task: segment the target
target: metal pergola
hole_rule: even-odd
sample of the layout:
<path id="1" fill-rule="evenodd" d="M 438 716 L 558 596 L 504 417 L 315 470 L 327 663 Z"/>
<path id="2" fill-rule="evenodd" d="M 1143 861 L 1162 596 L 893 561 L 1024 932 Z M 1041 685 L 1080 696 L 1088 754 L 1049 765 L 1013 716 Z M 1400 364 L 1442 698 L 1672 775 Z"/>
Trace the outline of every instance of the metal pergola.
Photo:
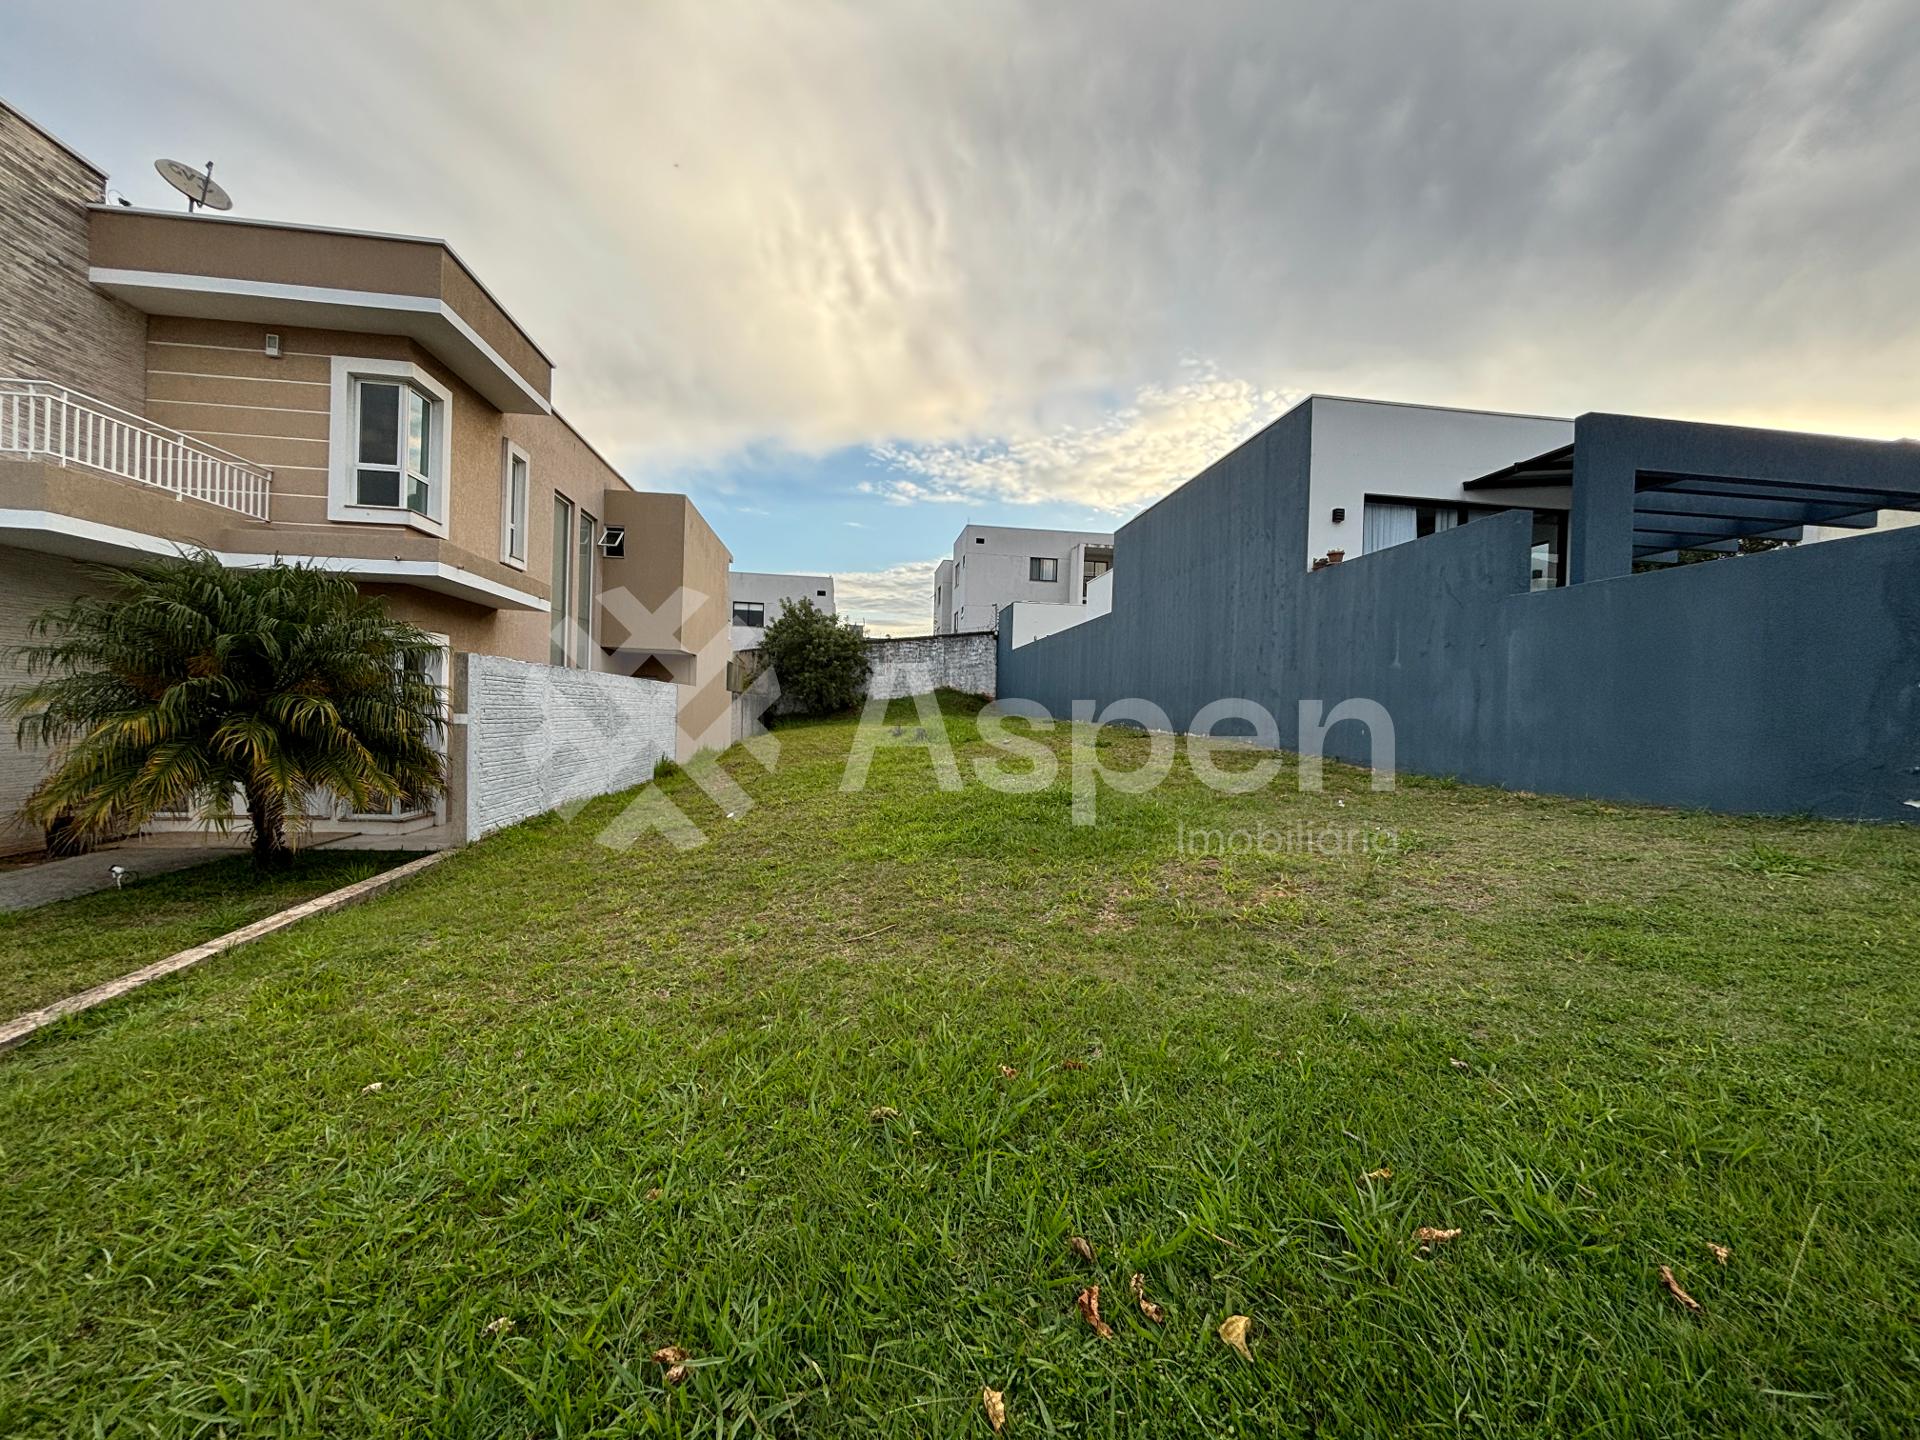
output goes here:
<path id="1" fill-rule="evenodd" d="M 1671 564 L 1682 551 L 1732 552 L 1747 538 L 1800 540 L 1807 525 L 1872 529 L 1880 510 L 1920 510 L 1920 494 L 1906 491 L 1753 476 L 1704 475 L 1643 471 L 1636 473 L 1633 512 L 1633 554 L 1636 561 Z M 1571 443 L 1464 483 L 1466 491 L 1485 492 L 1565 486 L 1571 491 L 1575 447 Z"/>

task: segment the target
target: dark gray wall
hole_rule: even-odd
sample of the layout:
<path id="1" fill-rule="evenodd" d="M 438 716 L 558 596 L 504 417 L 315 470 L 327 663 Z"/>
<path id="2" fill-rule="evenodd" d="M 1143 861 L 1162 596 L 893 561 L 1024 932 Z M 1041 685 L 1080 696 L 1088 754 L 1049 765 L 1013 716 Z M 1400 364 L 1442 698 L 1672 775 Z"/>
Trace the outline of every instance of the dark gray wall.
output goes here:
<path id="1" fill-rule="evenodd" d="M 1311 574 L 1303 568 L 1312 405 L 1299 408 L 1118 531 L 1112 614 L 1013 650 L 1002 636 L 997 694 L 1035 700 L 1064 717 L 1075 701 L 1143 697 L 1161 706 L 1180 730 L 1201 706 L 1222 696 L 1254 699 L 1276 715 L 1285 747 L 1298 745 L 1297 701 L 1372 698 L 1394 716 L 1400 769 L 1522 789 L 1723 810 L 1920 822 L 1920 726 L 1920 527 L 1529 593 L 1529 515 L 1509 512 Z M 1365 729 L 1343 722 L 1328 735 L 1327 754 L 1364 763 L 1370 757 Z"/>

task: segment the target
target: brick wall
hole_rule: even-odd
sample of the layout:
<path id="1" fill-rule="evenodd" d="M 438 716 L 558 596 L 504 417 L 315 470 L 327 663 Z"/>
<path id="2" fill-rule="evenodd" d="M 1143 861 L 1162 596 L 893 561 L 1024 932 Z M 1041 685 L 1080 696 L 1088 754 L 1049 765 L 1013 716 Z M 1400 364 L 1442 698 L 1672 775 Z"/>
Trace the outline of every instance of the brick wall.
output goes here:
<path id="1" fill-rule="evenodd" d="M 470 654 L 457 658 L 463 674 L 456 682 L 456 707 L 466 718 L 461 762 L 466 839 L 475 840 L 494 830 L 577 801 L 638 785 L 651 778 L 657 759 L 675 754 L 677 687 L 669 683 Z"/>
<path id="2" fill-rule="evenodd" d="M 0 102 L 0 376 L 45 379 L 73 387 L 137 413 L 144 413 L 146 316 L 89 285 L 88 204 L 102 200 L 104 177 Z"/>
<path id="3" fill-rule="evenodd" d="M 11 649 L 28 641 L 30 622 L 48 607 L 100 590 L 100 582 L 86 573 L 79 562 L 63 557 L 0 546 L 0 664 L 0 695 L 12 692 L 30 679 Z M 0 853 L 36 848 L 43 842 L 40 831 L 17 820 L 17 810 L 45 772 L 46 754 L 36 749 L 23 749 L 14 742 L 14 721 L 0 717 Z"/>

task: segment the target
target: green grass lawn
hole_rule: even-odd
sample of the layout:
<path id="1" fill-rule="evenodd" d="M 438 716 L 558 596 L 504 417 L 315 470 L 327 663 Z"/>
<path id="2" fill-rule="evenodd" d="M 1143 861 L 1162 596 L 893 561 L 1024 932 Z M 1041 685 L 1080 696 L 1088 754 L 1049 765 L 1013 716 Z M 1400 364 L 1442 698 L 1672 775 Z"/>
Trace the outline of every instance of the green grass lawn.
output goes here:
<path id="1" fill-rule="evenodd" d="M 5 1019 L 118 977 L 178 951 L 205 942 L 305 900 L 368 877 L 414 856 L 362 851 L 307 851 L 300 852 L 289 866 L 262 879 L 246 856 L 232 856 L 186 870 L 136 879 L 133 885 L 23 911 L 0 913 L 0 1019 Z M 103 868 L 117 858 L 138 869 L 139 855 L 114 852 L 99 857 Z"/>
<path id="2" fill-rule="evenodd" d="M 1920 1398 L 1920 833 L 1703 817 L 1422 783 L 1375 795 L 1358 772 L 1330 767 L 1327 793 L 1213 794 L 1185 770 L 1152 795 L 1101 794 L 1098 826 L 1070 827 L 1065 780 L 1039 793 L 937 792 L 924 752 L 883 750 L 863 794 L 838 793 L 850 723 L 786 728 L 777 771 L 728 762 L 757 805 L 729 822 L 680 775 L 663 786 L 714 838 L 685 853 L 652 836 L 622 853 L 595 843 L 621 800 L 502 833 L 377 902 L 310 922 L 74 1022 L 0 1060 L 0 1434 L 527 1436 L 983 1435 L 982 1386 L 1006 1392 L 1009 1435 L 1911 1435 Z M 1392 853 L 1183 857 L 1179 829 L 1265 823 L 1393 827 Z M 1096 1282 L 1114 1335 L 1100 1339 L 1077 1316 L 1075 1294 Z M 671 1343 L 692 1352 L 687 1382 L 669 1389 L 649 1353 Z M 983 751 L 963 706 L 948 718 L 964 770 Z M 1215 1335 L 1233 1313 L 1252 1317 L 1250 1364 Z M 1153 1325 L 1127 1296 L 1135 1271 L 1167 1316 Z M 1688 1314 L 1660 1286 L 1663 1264 L 1704 1308 Z M 1146 742 L 1110 735 L 1102 759 L 1129 764 Z M 1462 1232 L 1423 1253 L 1417 1226 Z"/>

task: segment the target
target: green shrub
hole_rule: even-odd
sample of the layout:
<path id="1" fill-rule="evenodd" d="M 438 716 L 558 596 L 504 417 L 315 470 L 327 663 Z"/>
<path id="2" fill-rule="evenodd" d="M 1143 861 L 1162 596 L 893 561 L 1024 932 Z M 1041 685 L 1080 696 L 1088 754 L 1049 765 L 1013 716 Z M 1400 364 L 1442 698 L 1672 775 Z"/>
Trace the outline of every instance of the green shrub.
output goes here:
<path id="1" fill-rule="evenodd" d="M 808 598 L 797 602 L 783 601 L 781 615 L 768 626 L 758 650 L 762 667 L 771 667 L 779 681 L 782 699 L 806 715 L 825 715 L 845 711 L 857 705 L 864 695 L 870 667 L 861 626 L 819 611 Z"/>

